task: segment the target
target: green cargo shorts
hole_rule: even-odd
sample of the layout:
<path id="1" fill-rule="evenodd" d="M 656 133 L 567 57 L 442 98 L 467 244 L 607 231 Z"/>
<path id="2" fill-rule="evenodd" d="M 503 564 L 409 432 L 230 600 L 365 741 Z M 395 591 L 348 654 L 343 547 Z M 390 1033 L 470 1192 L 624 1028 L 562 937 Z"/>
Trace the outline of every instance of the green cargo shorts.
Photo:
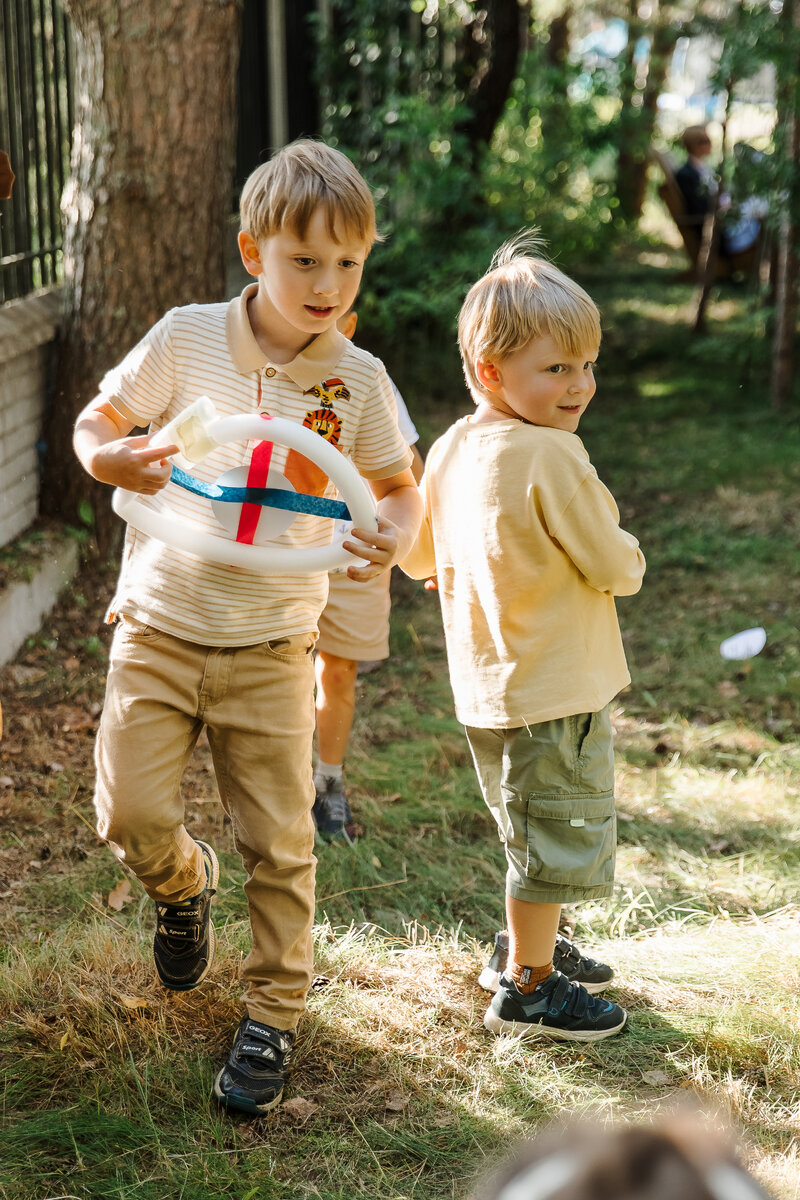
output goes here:
<path id="1" fill-rule="evenodd" d="M 483 797 L 496 821 L 507 859 L 506 893 L 514 898 L 532 902 L 563 903 L 609 896 L 613 887 L 616 839 L 613 742 L 608 705 L 597 713 L 574 715 L 513 729 L 483 729 L 465 727 Z"/>

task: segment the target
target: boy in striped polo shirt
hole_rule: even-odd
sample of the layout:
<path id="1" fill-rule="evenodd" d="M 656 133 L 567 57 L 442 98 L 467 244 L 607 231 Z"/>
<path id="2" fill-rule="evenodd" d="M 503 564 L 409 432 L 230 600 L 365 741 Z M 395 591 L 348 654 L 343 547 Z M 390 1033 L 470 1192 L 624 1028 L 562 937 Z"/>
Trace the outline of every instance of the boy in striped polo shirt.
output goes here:
<path id="1" fill-rule="evenodd" d="M 314 724 L 312 652 L 327 588 L 327 575 L 269 575 L 208 563 L 128 528 L 118 588 L 107 619 L 117 621 L 95 757 L 98 830 L 156 903 L 154 958 L 162 984 L 178 992 L 196 987 L 209 972 L 216 942 L 209 909 L 220 873 L 214 850 L 187 833 L 179 781 L 202 729 L 206 727 L 221 797 L 245 866 L 253 946 L 243 965 L 245 1013 L 213 1090 L 220 1104 L 257 1115 L 277 1106 L 311 976 L 314 893 L 311 751 Z M 382 363 L 338 333 L 335 321 L 352 307 L 376 232 L 373 200 L 364 180 L 343 153 L 305 139 L 285 147 L 251 175 L 242 192 L 239 246 L 244 266 L 257 281 L 230 303 L 191 305 L 169 311 L 103 382 L 77 420 L 74 445 L 82 464 L 95 479 L 135 492 L 157 511 L 182 516 L 213 533 L 214 519 L 209 502 L 173 484 L 168 457 L 178 446 L 150 446 L 151 436 L 201 395 L 210 396 L 220 416 L 257 412 L 296 421 L 318 431 L 354 462 L 378 501 L 378 532 L 355 529 L 343 545 L 367 565 L 348 567 L 349 577 L 366 583 L 391 567 L 413 542 L 421 513 L 409 449 L 398 428 L 391 387 Z M 275 445 L 270 463 L 300 492 L 329 496 L 336 490 L 319 468 L 292 450 Z M 206 483 L 250 462 L 255 445 L 240 443 L 215 448 L 192 472 Z M 311 547 L 330 541 L 331 523 L 313 514 L 300 514 L 278 540 L 285 546 Z M 146 437 L 128 437 L 133 428 L 150 425 Z"/>

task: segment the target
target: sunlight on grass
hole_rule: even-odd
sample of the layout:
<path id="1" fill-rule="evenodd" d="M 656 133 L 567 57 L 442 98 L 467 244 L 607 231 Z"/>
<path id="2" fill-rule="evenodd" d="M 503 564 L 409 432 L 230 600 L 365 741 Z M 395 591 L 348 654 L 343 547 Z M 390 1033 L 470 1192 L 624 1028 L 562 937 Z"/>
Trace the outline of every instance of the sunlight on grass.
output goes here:
<path id="1" fill-rule="evenodd" d="M 791 415 L 777 426 L 765 410 L 744 300 L 731 292 L 713 300 L 712 316 L 738 332 L 693 340 L 687 331 L 693 288 L 666 278 L 656 248 L 592 282 L 608 329 L 598 392 L 581 437 L 649 559 L 644 590 L 618 605 L 634 683 L 615 704 L 619 850 L 615 893 L 608 901 L 569 906 L 564 919 L 580 945 L 615 967 L 610 996 L 628 1008 L 629 1020 L 621 1035 L 591 1046 L 491 1038 L 481 1024 L 489 998 L 475 982 L 503 920 L 504 856 L 476 783 L 466 742 L 453 713 L 437 598 L 395 573 L 391 660 L 361 680 L 346 779 L 361 837 L 355 846 L 319 844 L 315 981 L 301 1026 L 285 1107 L 260 1121 L 230 1118 L 210 1101 L 210 1088 L 241 1014 L 240 970 L 250 937 L 241 863 L 214 785 L 208 746 L 202 739 L 184 780 L 188 830 L 216 846 L 223 871 L 213 910 L 219 949 L 209 978 L 194 993 L 167 993 L 154 981 L 151 904 L 136 882 L 119 912 L 108 901 L 125 874 L 95 837 L 91 797 L 93 724 L 102 698 L 105 596 L 70 598 L 2 678 L 7 731 L 0 774 L 0 1048 L 4 1065 L 0 1104 L 0 1200 L 41 1200 L 45 1196 L 202 1200 L 466 1200 L 474 1177 L 505 1147 L 563 1112 L 614 1119 L 655 1116 L 663 1105 L 690 1094 L 728 1118 L 753 1169 L 779 1200 L 800 1198 L 800 821 L 800 575 L 800 423 Z M 468 407 L 451 345 L 449 375 L 423 356 L 400 365 L 416 379 L 420 426 L 433 434 Z M 756 623 L 767 629 L 767 644 L 756 660 L 730 664 L 718 654 L 721 639 Z M 91 718 L 69 728 L 79 704 Z"/>

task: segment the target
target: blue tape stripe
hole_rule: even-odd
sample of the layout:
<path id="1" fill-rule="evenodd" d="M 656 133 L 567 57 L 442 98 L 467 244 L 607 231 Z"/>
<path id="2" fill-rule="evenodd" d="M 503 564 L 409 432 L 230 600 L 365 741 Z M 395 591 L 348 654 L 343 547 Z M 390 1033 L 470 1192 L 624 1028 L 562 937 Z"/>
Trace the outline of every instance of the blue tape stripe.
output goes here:
<path id="1" fill-rule="evenodd" d="M 347 504 L 343 502 L 275 488 L 231 487 L 225 485 L 204 483 L 173 465 L 170 478 L 172 482 L 190 492 L 210 500 L 234 503 L 250 503 L 341 520 L 352 520 Z"/>

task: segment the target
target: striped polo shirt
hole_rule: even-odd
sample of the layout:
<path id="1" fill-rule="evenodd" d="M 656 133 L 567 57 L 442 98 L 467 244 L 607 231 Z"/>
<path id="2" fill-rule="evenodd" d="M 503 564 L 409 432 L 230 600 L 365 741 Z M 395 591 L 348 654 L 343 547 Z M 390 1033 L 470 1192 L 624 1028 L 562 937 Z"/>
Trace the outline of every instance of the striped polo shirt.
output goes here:
<path id="1" fill-rule="evenodd" d="M 254 283 L 229 303 L 187 306 L 170 310 L 102 381 L 99 394 L 129 421 L 154 433 L 200 396 L 209 396 L 220 416 L 263 413 L 303 423 L 337 446 L 368 480 L 386 478 L 409 467 L 411 454 L 399 430 L 391 383 L 381 361 L 343 337 L 334 326 L 320 335 L 289 364 L 270 364 L 256 341 L 247 314 L 247 302 L 258 286 Z M 200 644 L 226 646 L 246 645 L 315 629 L 327 595 L 327 574 L 268 574 L 209 563 L 128 527 L 118 587 L 107 619 L 123 613 L 171 634 Z M 144 503 L 216 535 L 223 533 L 208 501 L 170 482 L 156 496 L 139 496 Z M 284 474 L 299 492 L 336 497 L 335 485 L 305 458 L 276 443 L 270 468 Z M 191 471 L 196 478 L 212 484 L 231 469 L 249 466 L 255 441 L 221 445 Z M 303 548 L 329 544 L 333 533 L 333 521 L 310 514 L 298 514 L 274 544 Z"/>

